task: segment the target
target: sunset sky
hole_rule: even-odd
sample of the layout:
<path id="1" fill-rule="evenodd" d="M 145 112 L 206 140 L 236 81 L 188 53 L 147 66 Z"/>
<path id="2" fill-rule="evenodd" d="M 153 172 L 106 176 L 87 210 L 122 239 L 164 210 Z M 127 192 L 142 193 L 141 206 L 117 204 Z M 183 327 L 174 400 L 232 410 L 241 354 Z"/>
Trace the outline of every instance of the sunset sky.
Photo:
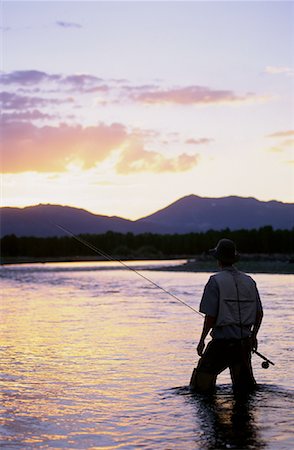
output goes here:
<path id="1" fill-rule="evenodd" d="M 237 196 L 293 202 L 294 193 L 293 156 L 294 130 L 294 26 L 294 2 L 265 2 L 150 2 L 2 1 L 1 46 L 3 50 L 1 79 L 2 83 L 2 206 L 22 206 L 42 203 L 61 204 L 83 208 L 98 214 L 113 215 L 134 219 L 150 214 L 183 196 L 193 194 L 208 197 Z"/>

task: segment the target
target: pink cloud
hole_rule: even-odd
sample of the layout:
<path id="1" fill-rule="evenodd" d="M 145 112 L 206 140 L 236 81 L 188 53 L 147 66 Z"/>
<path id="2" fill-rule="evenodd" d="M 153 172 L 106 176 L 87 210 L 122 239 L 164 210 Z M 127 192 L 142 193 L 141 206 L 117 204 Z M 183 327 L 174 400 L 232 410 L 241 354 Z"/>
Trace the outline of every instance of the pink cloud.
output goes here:
<path id="1" fill-rule="evenodd" d="M 257 99 L 254 93 L 248 93 L 244 95 L 238 95 L 231 91 L 227 90 L 214 90 L 207 87 L 199 86 L 188 86 L 186 87 L 182 87 L 170 89 L 159 89 L 151 88 L 141 89 L 141 92 L 136 93 L 133 90 L 131 95 L 132 99 L 138 102 L 149 104 L 179 104 L 183 105 L 204 104 L 216 104 L 229 103 L 244 102 Z"/>
<path id="2" fill-rule="evenodd" d="M 294 136 L 294 130 L 285 130 L 287 131 L 282 131 L 273 133 L 269 135 L 268 136 L 268 137 L 273 138 L 281 138 Z"/>
<path id="3" fill-rule="evenodd" d="M 127 135 L 125 128 L 119 124 L 105 125 L 101 124 L 94 127 L 69 126 L 61 123 L 58 127 L 49 126 L 37 127 L 32 124 L 20 122 L 4 123 L 2 134 L 3 138 L 2 167 L 2 171 L 12 173 L 29 171 L 50 172 L 57 172 L 64 171 L 70 162 L 78 160 L 82 163 L 85 169 L 95 166 L 98 162 L 103 161 L 112 151 L 125 142 Z"/>
<path id="4" fill-rule="evenodd" d="M 179 172 L 189 170 L 198 163 L 198 155 L 189 155 L 184 153 L 174 157 L 167 157 L 158 152 L 147 150 L 145 146 L 145 134 L 143 129 L 140 136 L 139 129 L 130 134 L 122 124 L 115 124 L 110 125 L 100 124 L 96 126 L 82 127 L 83 126 L 61 124 L 57 126 L 46 126 L 38 127 L 30 123 L 18 121 L 4 121 L 2 128 L 2 173 L 15 173 L 31 171 L 42 172 L 59 172 L 66 171 L 69 163 L 76 162 L 86 170 L 92 168 L 109 157 L 116 150 L 119 154 L 119 159 L 116 165 L 117 173 L 126 174 L 140 172 Z"/>
<path id="5" fill-rule="evenodd" d="M 268 137 L 276 140 L 276 144 L 275 146 L 270 148 L 269 151 L 274 152 L 283 152 L 294 148 L 294 130 L 287 130 L 285 131 L 281 131 L 273 133 L 267 136 Z"/>
<path id="6" fill-rule="evenodd" d="M 0 81 L 5 85 L 18 86 L 30 88 L 34 88 L 39 87 L 44 90 L 48 89 L 48 84 L 56 91 L 63 93 L 70 91 L 85 94 L 98 92 L 109 93 L 111 90 L 113 94 L 112 102 L 118 102 L 131 101 L 148 104 L 172 104 L 176 105 L 219 104 L 224 104 L 245 103 L 250 101 L 265 100 L 266 96 L 260 97 L 253 93 L 238 94 L 230 90 L 213 89 L 208 87 L 195 85 L 163 88 L 158 84 L 135 85 L 123 83 L 126 80 L 104 80 L 94 75 L 81 73 L 65 75 L 59 74 L 50 74 L 45 72 L 34 70 L 26 70 L 22 71 L 16 71 L 0 74 Z"/>
<path id="7" fill-rule="evenodd" d="M 137 138 L 129 144 L 129 145 L 122 153 L 119 161 L 116 167 L 118 173 L 123 174 L 142 172 L 180 172 L 187 171 L 194 167 L 198 162 L 198 155 L 189 155 L 184 153 L 172 158 L 165 157 L 161 153 L 145 149 L 141 142 Z"/>
<path id="8" fill-rule="evenodd" d="M 213 139 L 205 138 L 200 138 L 198 139 L 192 138 L 186 140 L 186 144 L 197 145 L 209 144 L 210 143 L 214 140 Z"/>
<path id="9" fill-rule="evenodd" d="M 293 149 L 294 147 L 294 138 L 290 139 L 286 139 L 279 141 L 276 145 L 276 146 L 271 148 L 271 151 L 277 152 L 281 152 L 289 149 Z"/>

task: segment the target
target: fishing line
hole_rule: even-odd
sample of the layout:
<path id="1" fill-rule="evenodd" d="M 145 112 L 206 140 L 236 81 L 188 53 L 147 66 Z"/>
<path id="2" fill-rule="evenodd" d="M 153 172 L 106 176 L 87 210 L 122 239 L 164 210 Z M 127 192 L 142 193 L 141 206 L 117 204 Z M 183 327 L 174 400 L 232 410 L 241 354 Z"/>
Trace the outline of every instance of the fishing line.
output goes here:
<path id="1" fill-rule="evenodd" d="M 142 278 L 172 297 L 176 300 L 181 303 L 185 306 L 190 309 L 195 313 L 203 317 L 203 314 L 198 311 L 190 305 L 185 302 L 175 295 L 156 283 L 152 280 L 135 269 L 124 262 L 115 258 L 108 254 L 104 251 L 96 247 L 73 233 L 68 229 L 58 224 L 53 224 L 57 227 L 64 231 L 71 236 L 77 241 L 81 243 L 89 248 L 98 254 L 110 261 L 118 262 L 126 268 L 132 271 L 138 275 Z"/>
<path id="2" fill-rule="evenodd" d="M 121 260 L 117 259 L 78 236 L 65 227 L 56 223 L 52 223 L 52 224 L 65 232 L 77 241 L 84 245 L 99 255 L 105 258 L 110 261 L 117 262 L 119 263 L 127 269 L 135 273 L 139 276 L 146 281 L 150 283 L 155 287 L 161 290 L 166 293 L 201 317 L 205 315 L 198 311 L 190 305 L 185 302 L 174 294 L 164 288 L 156 283 L 152 280 L 138 271 Z M 274 365 L 274 363 L 267 358 L 256 350 L 252 351 L 263 360 L 262 367 L 266 370 L 269 366 L 269 364 Z"/>

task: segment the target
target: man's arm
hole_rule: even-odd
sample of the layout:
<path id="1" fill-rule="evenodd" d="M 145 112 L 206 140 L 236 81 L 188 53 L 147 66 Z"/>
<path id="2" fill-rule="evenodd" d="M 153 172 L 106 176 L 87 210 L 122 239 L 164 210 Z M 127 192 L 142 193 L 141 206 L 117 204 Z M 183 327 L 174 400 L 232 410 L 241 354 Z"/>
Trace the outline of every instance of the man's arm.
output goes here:
<path id="1" fill-rule="evenodd" d="M 261 309 L 257 311 L 256 318 L 253 328 L 251 337 L 252 339 L 252 348 L 253 350 L 257 350 L 258 344 L 257 338 L 257 334 L 261 325 L 263 317 L 263 310 Z"/>
<path id="2" fill-rule="evenodd" d="M 255 322 L 253 328 L 251 335 L 252 347 L 252 351 L 257 350 L 258 344 L 257 338 L 257 334 L 261 325 L 263 317 L 263 309 L 259 293 L 257 287 L 256 288 L 256 289 L 257 309 Z"/>
<path id="3" fill-rule="evenodd" d="M 200 312 L 205 314 L 205 316 L 202 333 L 197 347 L 197 352 L 199 356 L 202 356 L 205 345 L 205 339 L 211 329 L 214 327 L 218 313 L 219 303 L 219 289 L 214 276 L 211 276 L 208 281 L 205 287 L 200 304 Z"/>
<path id="4" fill-rule="evenodd" d="M 205 339 L 209 332 L 213 327 L 215 323 L 216 319 L 217 318 L 207 315 L 205 315 L 205 316 L 202 333 L 197 347 L 197 352 L 199 356 L 202 356 L 204 348 L 205 348 Z"/>

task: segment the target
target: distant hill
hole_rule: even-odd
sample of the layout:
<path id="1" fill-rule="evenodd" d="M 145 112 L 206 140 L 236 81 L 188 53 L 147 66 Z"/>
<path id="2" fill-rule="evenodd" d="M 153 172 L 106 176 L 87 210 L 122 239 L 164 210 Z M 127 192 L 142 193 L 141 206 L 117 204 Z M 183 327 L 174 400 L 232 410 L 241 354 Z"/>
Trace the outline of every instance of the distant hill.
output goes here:
<path id="1" fill-rule="evenodd" d="M 190 195 L 180 199 L 163 209 L 136 221 L 132 221 L 118 217 L 112 217 L 101 215 L 96 215 L 82 209 L 57 205 L 40 205 L 23 208 L 4 207 L 0 209 L 1 217 L 1 237 L 12 233 L 18 236 L 35 236 L 39 237 L 64 235 L 64 232 L 53 224 L 59 224 L 69 229 L 75 234 L 87 233 L 92 234 L 99 234 L 111 231 L 124 233 L 131 232 L 135 234 L 147 232 L 163 234 L 172 233 L 184 233 L 204 231 L 210 229 L 219 230 L 227 228 L 233 230 L 259 228 L 266 225 L 270 225 L 275 229 L 291 229 L 294 225 L 294 204 L 284 203 L 276 201 L 263 202 L 252 198 L 243 198 L 235 196 L 220 198 L 204 198 L 194 195 Z"/>
<path id="2" fill-rule="evenodd" d="M 219 230 L 230 228 L 230 230 L 259 228 L 266 225 L 270 225 L 275 229 L 291 229 L 294 225 L 294 204 L 289 204 L 276 201 L 263 202 L 253 198 L 243 198 L 235 196 L 231 196 L 222 198 L 204 198 L 194 195 L 190 195 L 180 199 L 163 209 L 137 221 L 140 223 L 149 223 L 171 227 L 174 233 L 187 233 L 193 231 L 206 231 L 210 229 Z"/>
<path id="3" fill-rule="evenodd" d="M 17 236 L 34 236 L 38 237 L 55 236 L 62 236 L 66 234 L 54 224 L 61 225 L 69 229 L 73 234 L 101 234 L 111 230 L 117 232 L 125 233 L 129 232 L 140 233 L 151 230 L 156 233 L 161 229 L 161 225 L 152 226 L 152 224 L 138 224 L 132 221 L 118 217 L 110 217 L 102 215 L 96 215 L 82 209 L 65 206 L 53 205 L 40 205 L 22 208 L 17 208 L 5 207 L 0 209 L 1 217 L 1 227 L 0 233 L 2 237 L 9 234 L 14 234 Z"/>

